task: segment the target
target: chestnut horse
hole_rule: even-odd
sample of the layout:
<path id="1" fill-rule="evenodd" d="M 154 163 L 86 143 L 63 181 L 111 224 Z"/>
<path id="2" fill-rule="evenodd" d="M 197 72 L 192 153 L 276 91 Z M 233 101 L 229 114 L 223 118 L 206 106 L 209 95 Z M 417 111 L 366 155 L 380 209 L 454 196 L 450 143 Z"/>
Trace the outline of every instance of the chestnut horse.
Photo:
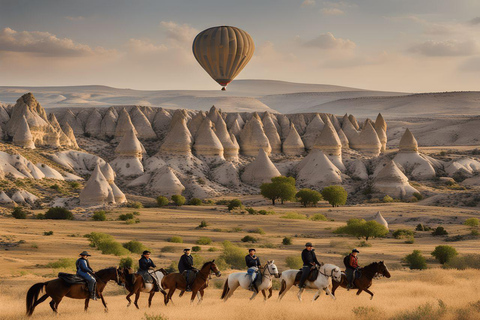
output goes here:
<path id="1" fill-rule="evenodd" d="M 360 278 L 354 280 L 354 288 L 351 289 L 357 289 L 357 295 L 364 291 L 370 294 L 372 300 L 374 295 L 369 289 L 372 284 L 372 279 L 378 276 L 383 276 L 387 278 L 391 277 L 390 273 L 387 267 L 383 261 L 378 262 L 374 262 L 360 269 L 361 274 Z M 345 274 L 342 274 L 342 278 L 340 282 L 332 281 L 332 294 L 335 295 L 336 289 L 340 286 L 346 289 L 348 282 Z"/>
<path id="2" fill-rule="evenodd" d="M 124 269 L 125 283 L 125 287 L 129 293 L 126 297 L 128 303 L 127 308 L 131 305 L 130 297 L 135 294 L 134 304 L 138 310 L 139 309 L 138 302 L 141 292 L 149 293 L 148 307 L 151 307 L 151 303 L 154 295 L 155 295 L 154 284 L 152 283 L 145 283 L 141 274 L 130 273 L 128 269 Z M 166 293 L 160 285 L 163 278 L 168 273 L 162 268 L 153 272 L 152 272 L 155 276 L 159 286 L 160 291 L 165 297 Z"/>
<path id="3" fill-rule="evenodd" d="M 36 306 L 44 301 L 49 297 L 53 298 L 49 304 L 52 310 L 57 313 L 58 306 L 64 297 L 67 297 L 75 299 L 85 299 L 85 305 L 84 310 L 87 311 L 90 298 L 90 294 L 86 288 L 86 284 L 77 284 L 69 285 L 63 280 L 58 278 L 42 283 L 38 283 L 34 285 L 28 290 L 26 298 L 26 312 L 27 316 L 31 316 L 33 313 Z M 102 293 L 107 283 L 112 280 L 115 281 L 119 285 L 123 285 L 125 281 L 123 273 L 123 269 L 118 269 L 112 266 L 111 268 L 103 269 L 95 273 L 95 278 L 97 282 L 96 289 L 98 298 L 101 298 L 103 304 L 106 312 L 108 312 L 108 308 Z M 43 291 L 44 287 L 46 292 L 42 297 L 38 298 L 39 294 Z"/>
<path id="4" fill-rule="evenodd" d="M 217 277 L 221 276 L 221 272 L 218 269 L 215 263 L 215 260 L 211 260 L 213 261 L 207 262 L 203 265 L 198 272 L 191 286 L 192 295 L 191 296 L 191 303 L 193 304 L 195 297 L 198 296 L 199 304 L 202 302 L 204 294 L 204 289 L 206 288 L 208 279 L 211 273 L 214 273 Z M 172 273 L 165 276 L 162 280 L 161 285 L 163 289 L 168 290 L 167 294 L 164 298 L 164 302 L 166 306 L 170 301 L 176 289 L 181 289 L 179 290 L 185 291 L 187 287 L 187 283 L 183 274 L 177 273 Z"/>

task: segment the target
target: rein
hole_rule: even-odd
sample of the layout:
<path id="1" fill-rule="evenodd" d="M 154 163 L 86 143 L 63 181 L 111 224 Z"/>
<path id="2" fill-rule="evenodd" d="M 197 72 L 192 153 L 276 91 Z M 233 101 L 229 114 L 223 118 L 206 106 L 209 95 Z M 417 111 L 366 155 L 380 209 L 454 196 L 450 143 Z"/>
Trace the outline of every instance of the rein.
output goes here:
<path id="1" fill-rule="evenodd" d="M 335 271 L 335 268 L 332 269 L 330 275 L 323 273 L 319 267 L 318 272 L 328 278 L 331 277 L 333 278 L 333 275 Z"/>

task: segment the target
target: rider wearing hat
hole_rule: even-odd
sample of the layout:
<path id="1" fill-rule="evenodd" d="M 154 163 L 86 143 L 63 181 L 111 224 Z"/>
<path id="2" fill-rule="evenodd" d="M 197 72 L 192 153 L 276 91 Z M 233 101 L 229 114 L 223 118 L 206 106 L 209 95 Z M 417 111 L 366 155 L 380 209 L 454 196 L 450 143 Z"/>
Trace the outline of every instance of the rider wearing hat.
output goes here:
<path id="1" fill-rule="evenodd" d="M 348 259 L 348 264 L 346 267 L 346 272 L 348 284 L 347 285 L 347 289 L 353 288 L 354 286 L 353 281 L 354 283 L 354 276 L 355 270 L 359 268 L 358 262 L 358 258 L 357 256 L 359 252 L 357 249 L 353 249 L 351 254 L 349 254 Z"/>
<path id="2" fill-rule="evenodd" d="M 256 254 L 256 250 L 252 248 L 253 249 L 249 249 L 249 254 L 245 256 L 245 259 L 248 270 L 247 269 L 247 274 L 251 276 L 251 283 L 249 287 L 249 289 L 253 291 L 258 292 L 258 290 L 256 286 L 255 285 L 255 280 L 257 276 L 258 270 L 258 269 L 261 265 L 259 258 L 254 254 Z"/>
<path id="3" fill-rule="evenodd" d="M 80 258 L 76 262 L 76 268 L 77 270 L 76 275 L 86 280 L 88 289 L 90 294 L 90 299 L 97 300 L 96 295 L 96 281 L 93 275 L 95 274 L 93 270 L 90 266 L 88 261 L 88 257 L 91 256 L 87 251 L 83 251 L 80 255 Z"/>
<path id="4" fill-rule="evenodd" d="M 316 257 L 315 251 L 313 247 L 312 243 L 308 242 L 305 245 L 305 249 L 303 250 L 301 255 L 303 263 L 301 279 L 300 278 L 299 287 L 301 289 L 305 287 L 305 281 L 307 280 L 310 273 L 311 268 L 317 265 L 320 265 Z"/>
<path id="5" fill-rule="evenodd" d="M 155 292 L 159 292 L 159 286 L 158 281 L 155 276 L 154 273 L 150 273 L 149 270 L 152 269 L 156 268 L 156 266 L 152 260 L 150 258 L 151 252 L 147 250 L 146 250 L 142 253 L 142 257 L 139 260 L 139 265 L 138 274 L 142 275 L 144 282 L 146 277 L 148 282 L 149 279 L 153 279 L 154 287 Z"/>
<path id="6" fill-rule="evenodd" d="M 186 248 L 185 250 L 184 248 L 184 253 L 181 257 L 178 264 L 178 269 L 181 274 L 182 274 L 186 271 L 185 277 L 188 279 L 188 275 L 190 271 L 195 270 L 193 266 L 193 258 L 190 253 L 191 253 L 191 249 L 190 248 Z M 187 280 L 187 286 L 186 291 L 191 291 Z"/>

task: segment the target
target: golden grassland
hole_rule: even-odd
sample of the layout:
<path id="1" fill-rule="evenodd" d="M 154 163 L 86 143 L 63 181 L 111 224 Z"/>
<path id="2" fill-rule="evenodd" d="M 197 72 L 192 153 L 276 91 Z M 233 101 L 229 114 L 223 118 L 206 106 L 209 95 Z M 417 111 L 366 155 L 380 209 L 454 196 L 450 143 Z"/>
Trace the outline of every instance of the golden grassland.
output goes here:
<path id="1" fill-rule="evenodd" d="M 214 243 L 200 246 L 202 250 L 198 253 L 205 259 L 212 259 L 221 255 L 222 241 L 229 240 L 244 248 L 254 246 L 263 261 L 274 259 L 280 271 L 287 269 L 285 262 L 286 257 L 299 255 L 306 241 L 314 242 L 320 261 L 341 266 L 343 254 L 360 245 L 359 240 L 351 237 L 339 237 L 331 232 L 351 218 L 367 218 L 380 210 L 390 224 L 390 229 L 407 228 L 413 230 L 416 224 L 423 223 L 433 227 L 442 225 L 453 235 L 469 233 L 469 229 L 462 225 L 464 219 L 480 215 L 477 210 L 462 208 L 445 208 L 425 206 L 413 203 L 371 204 L 333 208 L 323 203 L 317 208 L 301 208 L 296 204 L 275 207 L 265 206 L 266 202 L 254 196 L 243 199 L 256 204 L 255 209 L 274 210 L 277 214 L 267 216 L 230 213 L 222 206 L 191 206 L 141 209 L 123 208 L 113 210 L 107 214 L 109 221 L 86 221 L 18 220 L 5 216 L 0 218 L 0 242 L 22 242 L 18 246 L 10 247 L 2 246 L 0 253 L 2 272 L 0 279 L 0 319 L 22 319 L 25 309 L 25 293 L 31 285 L 51 279 L 61 270 L 42 267 L 61 258 L 76 258 L 79 251 L 88 250 L 92 252 L 91 264 L 96 269 L 117 265 L 120 257 L 102 254 L 89 246 L 88 240 L 82 236 L 93 231 L 108 233 L 121 243 L 136 239 L 153 251 L 152 257 L 159 267 L 166 267 L 178 259 L 183 248 L 194 246 L 199 237 L 210 237 Z M 452 245 L 462 254 L 477 253 L 480 241 L 476 239 L 448 243 L 441 237 L 432 237 L 429 232 L 421 232 L 416 235 L 415 244 L 406 244 L 404 239 L 386 238 L 369 240 L 371 246 L 359 247 L 361 264 L 384 259 L 392 274 L 392 278 L 375 280 L 372 289 L 375 294 L 373 301 L 364 293 L 358 296 L 343 289 L 338 289 L 336 302 L 322 294 L 319 300 L 311 304 L 314 291 L 305 292 L 302 304 L 297 300 L 294 289 L 287 294 L 285 301 L 277 303 L 278 290 L 266 304 L 260 296 L 253 302 L 248 302 L 249 292 L 238 290 L 226 304 L 220 300 L 221 290 L 217 288 L 232 270 L 224 270 L 221 278 L 212 280 L 202 306 L 190 306 L 189 297 L 174 298 L 175 306 L 163 306 L 161 295 L 156 296 L 151 310 L 147 308 L 147 298 L 144 293 L 140 300 L 141 310 L 126 307 L 125 291 L 112 282 L 105 293 L 110 310 L 106 315 L 100 302 L 91 302 L 88 314 L 83 314 L 83 301 L 66 299 L 59 306 L 61 317 L 67 319 L 143 319 L 146 313 L 152 315 L 162 314 L 169 319 L 301 319 L 308 318 L 343 319 L 354 317 L 361 319 L 480 319 L 480 271 L 445 270 L 429 255 L 436 246 L 442 244 Z M 402 258 L 415 249 L 421 250 L 431 269 L 422 271 L 407 270 L 400 263 Z M 281 218 L 283 213 L 292 211 L 309 216 L 319 212 L 328 217 L 329 221 L 290 220 Z M 34 319 L 50 319 L 53 313 L 46 302 L 38 306 L 34 314 Z M 138 211 L 141 223 L 131 224 L 116 220 L 119 214 Z M 245 244 L 239 240 L 248 233 L 259 239 L 256 244 Z M 172 236 L 181 236 L 185 243 L 171 243 L 166 240 Z M 283 246 L 282 239 L 286 236 L 293 236 L 293 245 Z M 203 219 L 210 225 L 204 229 L 197 228 Z M 262 228 L 266 234 L 250 233 L 255 228 Z M 166 246 L 172 246 L 175 252 L 160 252 Z M 53 235 L 45 236 L 47 231 L 53 231 Z M 132 253 L 131 257 L 137 259 L 138 255 Z M 209 251 L 213 247 L 218 251 Z"/>

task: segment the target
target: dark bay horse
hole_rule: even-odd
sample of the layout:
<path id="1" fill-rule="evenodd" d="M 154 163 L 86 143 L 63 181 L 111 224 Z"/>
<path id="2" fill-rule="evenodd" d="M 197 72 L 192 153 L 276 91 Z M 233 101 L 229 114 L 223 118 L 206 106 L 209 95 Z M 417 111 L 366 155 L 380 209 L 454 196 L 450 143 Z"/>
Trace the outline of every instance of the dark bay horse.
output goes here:
<path id="1" fill-rule="evenodd" d="M 124 269 L 125 283 L 125 287 L 129 293 L 126 297 L 128 303 L 127 307 L 131 305 L 130 297 L 135 294 L 134 304 L 138 310 L 139 309 L 138 302 L 141 292 L 149 293 L 148 307 L 151 307 L 151 303 L 154 295 L 155 295 L 154 284 L 152 283 L 145 283 L 143 278 L 140 274 L 130 273 L 130 269 Z M 162 268 L 153 272 L 152 272 L 155 276 L 159 283 L 159 287 L 163 278 L 168 273 Z M 166 293 L 160 286 L 160 291 L 165 297 Z"/>
<path id="2" fill-rule="evenodd" d="M 351 289 L 357 289 L 357 295 L 364 291 L 370 294 L 372 300 L 374 295 L 369 289 L 372 284 L 372 279 L 379 275 L 387 278 L 391 277 L 390 273 L 387 267 L 383 261 L 379 262 L 375 262 L 360 269 L 361 274 L 360 278 L 354 280 L 354 288 Z M 345 274 L 342 274 L 341 282 L 332 281 L 332 294 L 335 295 L 336 289 L 340 286 L 346 289 L 348 282 Z"/>
<path id="3" fill-rule="evenodd" d="M 70 285 L 59 278 L 42 283 L 38 283 L 34 285 L 28 290 L 26 298 L 26 312 L 27 316 L 31 316 L 33 313 L 36 306 L 44 301 L 49 297 L 53 298 L 51 299 L 50 306 L 55 313 L 57 313 L 58 306 L 64 297 L 67 297 L 75 299 L 85 299 L 85 305 L 84 310 L 87 311 L 90 298 L 90 294 L 86 288 L 86 284 L 76 284 Z M 110 280 L 115 281 L 119 285 L 123 285 L 125 281 L 123 273 L 123 269 L 118 269 L 112 266 L 111 268 L 103 269 L 95 273 L 95 277 L 97 282 L 96 291 L 97 289 L 97 296 L 101 298 L 103 304 L 107 313 L 108 310 L 107 305 L 102 293 L 106 285 Z M 39 294 L 45 289 L 45 293 L 42 297 L 38 298 Z"/>
<path id="4" fill-rule="evenodd" d="M 208 279 L 211 273 L 214 273 L 217 277 L 221 276 L 221 272 L 218 269 L 213 259 L 211 262 L 206 262 L 198 272 L 191 286 L 192 293 L 191 298 L 191 303 L 193 303 L 196 296 L 198 296 L 199 302 L 200 304 L 203 299 L 204 293 L 204 289 L 206 288 Z M 161 285 L 164 289 L 169 291 L 168 292 L 164 299 L 165 306 L 170 301 L 176 289 L 181 289 L 179 290 L 185 291 L 187 287 L 187 283 L 184 276 L 179 273 L 172 273 L 165 276 L 162 280 Z"/>

